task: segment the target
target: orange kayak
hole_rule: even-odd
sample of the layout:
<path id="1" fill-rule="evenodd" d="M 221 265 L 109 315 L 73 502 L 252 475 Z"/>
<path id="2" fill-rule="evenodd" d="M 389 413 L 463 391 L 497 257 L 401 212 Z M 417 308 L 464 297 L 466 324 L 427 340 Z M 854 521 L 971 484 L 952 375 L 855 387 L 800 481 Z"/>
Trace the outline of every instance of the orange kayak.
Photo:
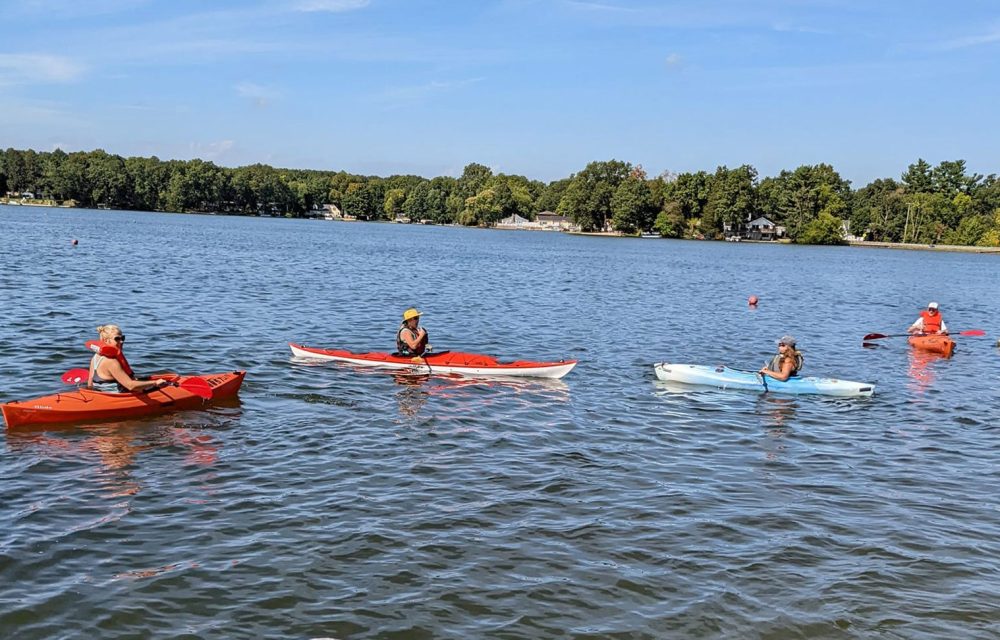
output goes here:
<path id="1" fill-rule="evenodd" d="M 127 419 L 156 414 L 201 407 L 208 401 L 178 386 L 169 386 L 147 392 L 107 393 L 81 387 L 74 390 L 22 401 L 14 401 L 0 406 L 8 430 L 23 427 L 81 422 L 94 422 Z M 245 376 L 245 371 L 200 375 L 212 388 L 214 400 L 235 396 L 238 392 Z M 180 376 L 177 381 L 183 381 L 187 376 Z"/>
<path id="2" fill-rule="evenodd" d="M 946 335 L 928 334 L 930 335 L 916 335 L 909 337 L 908 342 L 914 348 L 923 351 L 936 353 L 944 356 L 949 357 L 953 354 L 956 342 Z"/>

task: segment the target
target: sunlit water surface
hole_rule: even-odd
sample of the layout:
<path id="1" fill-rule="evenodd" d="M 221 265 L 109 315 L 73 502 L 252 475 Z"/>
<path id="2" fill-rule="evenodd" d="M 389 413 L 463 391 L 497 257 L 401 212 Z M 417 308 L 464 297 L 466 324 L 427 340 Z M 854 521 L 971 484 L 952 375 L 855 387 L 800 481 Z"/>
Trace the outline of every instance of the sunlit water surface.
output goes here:
<path id="1" fill-rule="evenodd" d="M 998 256 L 606 238 L 418 226 L 0 207 L 0 402 L 58 391 L 60 372 L 88 363 L 84 343 L 101 323 L 121 324 L 131 362 L 139 372 L 249 370 L 239 403 L 129 422 L 5 434 L 0 459 L 0 637 L 33 638 L 995 638 L 1000 637 L 1000 461 Z M 562 381 L 505 382 L 393 376 L 292 359 L 286 342 L 364 350 L 391 350 L 400 312 L 418 305 L 435 347 L 534 359 L 577 358 L 581 364 Z M 758 368 L 785 332 L 797 336 L 810 373 L 873 382 L 878 390 L 872 399 L 842 400 L 667 388 L 654 379 L 652 364 L 661 360 Z M 930 299 L 938 300 L 953 330 L 984 328 L 987 338 L 962 338 L 952 360 L 914 356 L 900 337 L 864 350 L 861 335 L 902 331 Z M 762 299 L 756 311 L 745 304 L 751 293 Z"/>

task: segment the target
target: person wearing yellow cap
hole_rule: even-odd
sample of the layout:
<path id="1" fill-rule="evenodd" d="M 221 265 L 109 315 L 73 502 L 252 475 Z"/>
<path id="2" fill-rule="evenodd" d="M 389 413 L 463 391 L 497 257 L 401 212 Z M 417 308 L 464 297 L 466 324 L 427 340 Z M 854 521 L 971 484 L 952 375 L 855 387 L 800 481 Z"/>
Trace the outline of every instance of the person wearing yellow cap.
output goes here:
<path id="1" fill-rule="evenodd" d="M 403 356 L 421 356 L 430 348 L 428 344 L 428 335 L 424 328 L 419 327 L 421 312 L 414 308 L 410 308 L 403 312 L 403 319 L 396 336 L 397 352 Z"/>

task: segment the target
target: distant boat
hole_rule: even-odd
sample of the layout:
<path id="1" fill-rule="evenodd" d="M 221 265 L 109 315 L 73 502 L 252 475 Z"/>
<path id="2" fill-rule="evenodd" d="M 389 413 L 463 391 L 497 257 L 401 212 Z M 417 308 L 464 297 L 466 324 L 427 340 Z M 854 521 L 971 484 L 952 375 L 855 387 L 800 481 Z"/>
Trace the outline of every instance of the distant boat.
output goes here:
<path id="1" fill-rule="evenodd" d="M 661 237 L 659 233 L 651 232 L 643 232 L 640 237 L 643 238 L 659 238 Z"/>

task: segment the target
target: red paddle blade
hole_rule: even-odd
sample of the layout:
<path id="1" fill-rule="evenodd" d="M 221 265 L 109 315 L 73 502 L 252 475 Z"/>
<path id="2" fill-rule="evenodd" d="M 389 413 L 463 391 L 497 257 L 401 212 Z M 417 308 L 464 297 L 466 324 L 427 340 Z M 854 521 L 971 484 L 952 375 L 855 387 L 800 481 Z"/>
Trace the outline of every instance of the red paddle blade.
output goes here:
<path id="1" fill-rule="evenodd" d="M 981 336 L 985 335 L 985 330 L 969 330 L 967 331 L 963 331 L 957 334 L 959 335 L 964 336 Z"/>
<path id="2" fill-rule="evenodd" d="M 62 382 L 66 384 L 75 384 L 86 383 L 89 377 L 89 369 L 76 368 L 78 369 L 72 369 L 64 373 L 61 377 Z"/>
<path id="3" fill-rule="evenodd" d="M 204 399 L 211 399 L 213 396 L 213 390 L 207 381 L 202 378 L 196 377 L 190 377 L 182 380 L 179 384 L 180 388 L 188 392 L 198 396 Z"/>

